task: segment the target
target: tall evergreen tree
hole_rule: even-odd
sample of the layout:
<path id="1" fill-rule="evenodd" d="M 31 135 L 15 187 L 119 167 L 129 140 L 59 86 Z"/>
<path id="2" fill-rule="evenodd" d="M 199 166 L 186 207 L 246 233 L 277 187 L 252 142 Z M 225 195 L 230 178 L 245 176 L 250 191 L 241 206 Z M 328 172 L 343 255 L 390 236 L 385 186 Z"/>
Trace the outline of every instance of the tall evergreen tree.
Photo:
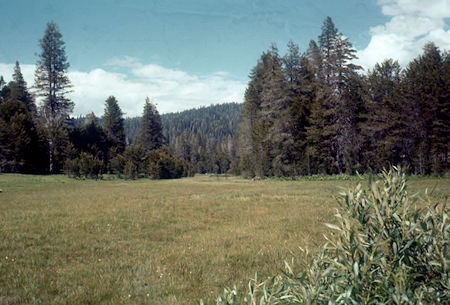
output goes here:
<path id="1" fill-rule="evenodd" d="M 110 143 L 104 130 L 99 123 L 97 118 L 94 113 L 92 113 L 87 115 L 85 120 L 83 124 L 78 125 L 73 128 L 70 133 L 70 140 L 72 144 L 78 153 L 84 152 L 92 155 L 99 160 L 106 161 L 107 156 Z"/>
<path id="2" fill-rule="evenodd" d="M 353 74 L 346 77 L 342 91 L 342 101 L 339 105 L 338 113 L 341 119 L 338 122 L 339 129 L 337 138 L 340 142 L 341 146 L 338 148 L 342 150 L 343 162 L 343 167 L 347 174 L 352 174 L 356 171 L 364 171 L 362 153 L 363 151 L 364 139 L 361 131 L 366 120 L 367 109 L 365 103 L 365 98 L 367 94 L 366 78 L 354 72 Z"/>
<path id="3" fill-rule="evenodd" d="M 250 175 L 266 176 L 267 175 L 280 174 L 283 170 L 284 156 L 280 154 L 281 144 L 286 137 L 285 128 L 281 125 L 280 116 L 285 110 L 287 106 L 285 96 L 285 80 L 282 68 L 282 61 L 279 55 L 277 47 L 273 45 L 268 51 L 263 53 L 257 64 L 253 69 L 250 75 L 250 81 L 247 89 L 245 93 L 245 99 L 242 109 L 242 115 L 240 146 L 243 170 Z"/>
<path id="4" fill-rule="evenodd" d="M 263 149 L 262 144 L 262 140 L 264 136 L 262 121 L 260 118 L 261 104 L 262 81 L 263 65 L 260 59 L 257 64 L 252 70 L 250 74 L 250 81 L 244 95 L 244 102 L 242 108 L 241 122 L 239 126 L 239 146 L 241 162 L 240 162 L 243 173 L 250 175 L 263 175 L 262 159 Z"/>
<path id="5" fill-rule="evenodd" d="M 317 44 L 314 40 L 310 40 L 309 46 L 306 52 L 306 56 L 309 61 L 310 64 L 314 73 L 317 78 L 319 77 L 319 73 L 321 73 L 322 69 L 322 57 L 321 52 L 318 45 Z"/>
<path id="6" fill-rule="evenodd" d="M 278 52 L 278 48 L 273 44 L 269 50 L 264 77 L 264 87 L 262 92 L 261 115 L 264 128 L 265 137 L 263 139 L 263 146 L 266 151 L 265 158 L 265 167 L 268 167 L 268 172 L 264 175 L 275 175 L 280 176 L 289 175 L 290 167 L 290 163 L 292 163 L 292 153 L 293 141 L 289 126 L 290 116 L 288 109 L 289 101 L 286 95 L 287 89 L 287 84 L 283 69 L 283 62 Z"/>
<path id="7" fill-rule="evenodd" d="M 38 136 L 31 116 L 24 103 L 16 100 L 9 99 L 0 104 L 0 172 L 33 172 L 40 169 L 39 166 L 42 162 L 37 159 L 40 155 L 40 149 L 38 141 Z"/>
<path id="8" fill-rule="evenodd" d="M 0 103 L 2 103 L 5 99 L 6 101 L 6 97 L 9 96 L 10 90 L 9 86 L 6 86 L 6 83 L 3 77 L 4 76 L 0 76 Z"/>
<path id="9" fill-rule="evenodd" d="M 142 119 L 141 117 L 140 131 L 137 137 L 137 144 L 141 145 L 144 149 L 148 150 L 152 150 L 160 148 L 164 143 L 164 139 L 162 133 L 162 127 L 161 118 L 157 110 L 155 105 L 151 102 L 148 96 L 145 101 L 144 109 Z"/>
<path id="10" fill-rule="evenodd" d="M 324 21 L 321 29 L 321 33 L 318 38 L 320 52 L 322 61 L 321 66 L 321 76 L 326 85 L 329 87 L 333 86 L 333 80 L 335 72 L 334 70 L 336 57 L 335 50 L 337 43 L 338 31 L 332 19 L 328 16 Z"/>
<path id="11" fill-rule="evenodd" d="M 430 173 L 433 167 L 438 167 L 447 166 L 449 160 L 448 156 L 450 139 L 449 135 L 450 125 L 449 115 L 450 103 L 450 82 L 448 78 L 448 71 L 444 70 L 448 67 L 448 54 L 442 55 L 438 47 L 432 43 L 427 43 L 424 48 L 424 53 L 412 61 L 406 69 L 405 74 L 403 95 L 405 99 L 405 104 L 408 109 L 403 112 L 409 116 L 403 119 L 408 123 L 408 129 L 403 136 L 410 140 L 404 149 L 403 154 L 408 156 L 417 174 L 426 174 Z"/>
<path id="12" fill-rule="evenodd" d="M 67 140 L 67 133 L 66 129 L 68 116 L 72 112 L 74 104 L 67 98 L 67 94 L 70 92 L 71 84 L 67 75 L 67 70 L 69 66 L 65 52 L 65 44 L 62 39 L 62 35 L 54 22 L 48 22 L 44 36 L 40 41 L 41 52 L 38 56 L 35 73 L 35 88 L 38 96 L 43 98 L 42 104 L 40 110 L 40 115 L 47 139 L 49 151 L 49 171 L 53 173 L 56 169 L 54 165 L 60 162 L 59 154 Z"/>
<path id="13" fill-rule="evenodd" d="M 433 158 L 433 172 L 437 174 L 441 174 L 450 168 L 450 159 L 449 155 L 450 151 L 450 53 L 448 50 L 442 53 L 441 77 L 440 81 L 441 89 L 439 93 L 441 96 L 438 100 L 435 110 L 435 119 L 433 122 L 433 144 L 432 148 Z"/>
<path id="14" fill-rule="evenodd" d="M 320 146 L 314 148 L 315 156 L 316 161 L 324 164 L 320 165 L 321 170 L 331 173 L 340 173 L 350 170 L 346 158 L 346 153 L 349 149 L 348 135 L 353 127 L 351 122 L 357 122 L 347 115 L 355 116 L 354 114 L 346 110 L 346 94 L 348 93 L 349 81 L 355 86 L 356 76 L 356 71 L 361 68 L 351 63 L 351 61 L 356 58 L 356 51 L 348 40 L 336 28 L 330 17 L 327 17 L 324 22 L 321 35 L 319 37 L 319 47 L 321 54 L 322 61 L 321 70 L 318 74 L 320 82 L 320 86 L 317 94 L 313 113 L 310 120 L 311 126 L 309 130 L 309 140 Z"/>
<path id="15" fill-rule="evenodd" d="M 119 105 L 117 100 L 114 96 L 110 96 L 105 102 L 104 114 L 102 118 L 102 122 L 104 130 L 107 135 L 110 142 L 110 147 L 109 152 L 107 158 L 108 160 L 123 152 L 126 146 L 126 141 L 124 128 L 124 124 L 123 113 Z"/>
<path id="16" fill-rule="evenodd" d="M 326 103 L 327 99 L 324 88 L 320 86 L 317 90 L 311 106 L 311 112 L 308 118 L 308 123 L 306 135 L 307 143 L 306 151 L 309 164 L 310 172 L 313 173 L 328 174 L 336 172 L 333 164 L 335 160 L 333 154 L 333 136 L 335 132 L 329 128 L 329 124 L 334 121 L 334 113 L 333 109 L 328 108 Z"/>
<path id="17" fill-rule="evenodd" d="M 21 71 L 20 66 L 17 60 L 14 68 L 14 72 L 12 76 L 13 80 L 10 85 L 10 92 L 9 99 L 23 102 L 26 106 L 27 109 L 33 118 L 35 118 L 37 114 L 36 107 L 34 100 L 32 96 L 27 89 L 27 85 L 24 79 Z"/>
<path id="18" fill-rule="evenodd" d="M 0 92 L 6 84 L 3 76 L 0 75 Z"/>
<path id="19" fill-rule="evenodd" d="M 400 115 L 403 108 L 401 90 L 401 68 L 398 62 L 388 59 L 377 65 L 369 72 L 367 77 L 368 89 L 366 101 L 367 112 L 366 121 L 363 128 L 363 133 L 365 138 L 364 159 L 365 167 L 376 172 L 384 168 L 390 164 L 398 164 L 401 162 L 400 157 L 400 149 L 399 144 L 401 141 L 396 131 L 402 129 L 405 123 Z"/>
<path id="20" fill-rule="evenodd" d="M 306 129 L 309 125 L 308 118 L 310 114 L 310 110 L 315 94 L 315 84 L 314 68 L 305 56 L 300 56 L 298 46 L 293 43 L 288 43 L 288 52 L 283 59 L 285 76 L 287 81 L 287 89 L 286 93 L 287 103 L 287 114 L 283 120 L 288 124 L 290 137 L 292 138 L 292 146 L 286 147 L 291 156 L 291 173 L 296 175 L 310 173 L 310 166 L 306 150 Z"/>

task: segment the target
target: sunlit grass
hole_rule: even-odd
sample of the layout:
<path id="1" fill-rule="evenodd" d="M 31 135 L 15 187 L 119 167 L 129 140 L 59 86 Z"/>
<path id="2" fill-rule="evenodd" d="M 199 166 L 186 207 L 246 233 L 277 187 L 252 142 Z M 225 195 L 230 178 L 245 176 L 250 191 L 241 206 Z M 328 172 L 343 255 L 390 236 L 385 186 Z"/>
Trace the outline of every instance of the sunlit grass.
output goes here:
<path id="1" fill-rule="evenodd" d="M 323 223 L 332 221 L 336 204 L 333 198 L 339 190 L 356 184 L 358 180 L 298 181 L 265 180 L 254 181 L 231 177 L 217 177 L 201 176 L 176 180 L 139 180 L 135 181 L 115 180 L 75 180 L 60 176 L 0 175 L 0 304 L 196 304 L 200 298 L 213 297 L 225 286 L 243 285 L 257 272 L 260 279 L 273 274 L 283 267 L 283 260 L 289 256 L 289 251 L 299 246 L 313 248 L 323 242 L 322 233 L 327 230 Z M 434 197 L 444 197 L 450 193 L 450 179 L 411 179 L 411 193 L 436 186 Z"/>

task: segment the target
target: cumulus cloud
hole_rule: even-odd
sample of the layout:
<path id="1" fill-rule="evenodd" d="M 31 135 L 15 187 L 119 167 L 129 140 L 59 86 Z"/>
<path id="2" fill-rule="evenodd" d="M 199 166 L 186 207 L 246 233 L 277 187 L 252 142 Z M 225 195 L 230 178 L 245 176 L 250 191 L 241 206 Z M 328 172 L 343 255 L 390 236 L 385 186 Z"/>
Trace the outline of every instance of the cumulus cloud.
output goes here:
<path id="1" fill-rule="evenodd" d="M 381 7 L 382 13 L 392 18 L 387 23 L 370 28 L 371 40 L 366 48 L 358 52 L 359 60 L 356 62 L 361 65 L 366 69 L 371 69 L 377 62 L 381 62 L 385 59 L 390 58 L 398 60 L 401 65 L 405 66 L 412 59 L 422 52 L 423 45 L 428 42 L 433 42 L 442 49 L 450 50 L 450 31 L 446 22 L 446 18 L 450 18 L 450 0 L 378 0 L 378 3 Z"/>
<path id="2" fill-rule="evenodd" d="M 236 80 L 226 72 L 219 72 L 201 76 L 193 75 L 180 70 L 170 69 L 154 64 L 146 65 L 131 57 L 113 59 L 107 62 L 106 69 L 97 68 L 88 72 L 70 71 L 69 76 L 73 86 L 73 91 L 69 96 L 75 103 L 74 115 L 83 115 L 92 112 L 99 116 L 104 112 L 104 102 L 108 96 L 113 95 L 118 99 L 120 105 L 126 116 L 136 116 L 141 115 L 144 103 L 147 96 L 156 104 L 160 113 L 174 112 L 212 104 L 230 102 L 242 102 L 246 84 Z M 30 87 L 34 82 L 34 65 L 21 65 L 22 74 Z M 13 64 L 0 64 L 0 75 L 4 76 L 6 80 L 10 79 L 13 72 Z"/>

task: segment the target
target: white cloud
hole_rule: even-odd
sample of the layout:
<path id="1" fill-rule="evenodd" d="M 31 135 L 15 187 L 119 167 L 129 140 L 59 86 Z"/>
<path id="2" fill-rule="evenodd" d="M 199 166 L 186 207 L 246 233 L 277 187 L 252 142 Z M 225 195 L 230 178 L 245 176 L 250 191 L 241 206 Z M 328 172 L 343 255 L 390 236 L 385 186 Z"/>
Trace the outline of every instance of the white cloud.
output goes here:
<path id="1" fill-rule="evenodd" d="M 106 63 L 107 66 L 120 67 L 130 68 L 138 66 L 142 65 L 141 64 L 138 59 L 137 59 L 133 57 L 125 56 L 121 58 L 114 58 L 110 60 Z"/>
<path id="2" fill-rule="evenodd" d="M 417 15 L 424 16 L 432 18 L 447 18 L 450 7 L 450 2 L 447 0 L 426 0 L 428 1 L 420 0 L 379 0 L 378 4 L 382 5 L 382 10 L 383 14 L 388 15 L 394 16 L 399 15 Z"/>
<path id="3" fill-rule="evenodd" d="M 371 28 L 370 32 L 372 36 L 368 46 L 364 49 L 359 51 L 357 63 L 361 65 L 366 69 L 371 69 L 377 63 L 389 58 L 396 60 L 403 66 L 407 65 L 409 61 L 421 53 L 424 45 L 428 42 L 433 42 L 442 49 L 450 50 L 450 31 L 445 19 L 450 17 L 450 0 L 379 0 L 378 3 L 381 7 L 383 14 L 391 17 L 390 21 L 383 25 L 379 25 Z"/>
<path id="4" fill-rule="evenodd" d="M 225 72 L 218 72 L 203 76 L 192 75 L 183 71 L 170 69 L 154 64 L 144 65 L 134 58 L 126 57 L 118 59 L 113 59 L 106 64 L 112 71 L 98 68 L 88 72 L 70 71 L 69 76 L 73 86 L 73 91 L 69 96 L 75 103 L 74 116 L 83 115 L 92 112 L 99 116 L 103 114 L 104 108 L 104 101 L 111 95 L 115 96 L 126 116 L 136 116 L 141 115 L 144 103 L 147 96 L 156 104 L 160 113 L 180 111 L 196 107 L 219 103 L 232 102 L 242 102 L 246 84 L 235 80 Z M 21 68 L 29 87 L 34 83 L 34 65 L 25 65 L 21 64 Z M 0 63 L 0 73 L 8 82 L 13 72 L 13 65 Z M 113 72 L 120 67 L 121 72 Z"/>

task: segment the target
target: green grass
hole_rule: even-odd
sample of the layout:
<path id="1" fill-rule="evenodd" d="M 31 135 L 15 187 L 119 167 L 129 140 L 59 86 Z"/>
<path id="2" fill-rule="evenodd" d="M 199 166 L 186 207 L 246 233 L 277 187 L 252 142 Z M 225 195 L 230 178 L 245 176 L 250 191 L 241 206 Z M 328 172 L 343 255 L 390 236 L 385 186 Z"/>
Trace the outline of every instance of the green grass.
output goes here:
<path id="1" fill-rule="evenodd" d="M 283 266 L 283 261 L 299 246 L 313 249 L 323 242 L 322 233 L 327 232 L 323 222 L 333 221 L 334 209 L 337 205 L 333 198 L 341 189 L 355 185 L 358 180 L 296 181 L 268 180 L 254 181 L 232 177 L 217 177 L 201 176 L 176 180 L 155 181 L 143 179 L 135 181 L 115 180 L 75 180 L 60 176 L 0 175 L 0 304 L 196 304 L 200 299 L 213 298 L 224 286 L 243 285 L 257 272 L 260 279 L 277 273 Z M 419 192 L 436 187 L 432 196 L 439 200 L 450 194 L 450 179 L 413 178 L 410 184 L 410 192 Z"/>

